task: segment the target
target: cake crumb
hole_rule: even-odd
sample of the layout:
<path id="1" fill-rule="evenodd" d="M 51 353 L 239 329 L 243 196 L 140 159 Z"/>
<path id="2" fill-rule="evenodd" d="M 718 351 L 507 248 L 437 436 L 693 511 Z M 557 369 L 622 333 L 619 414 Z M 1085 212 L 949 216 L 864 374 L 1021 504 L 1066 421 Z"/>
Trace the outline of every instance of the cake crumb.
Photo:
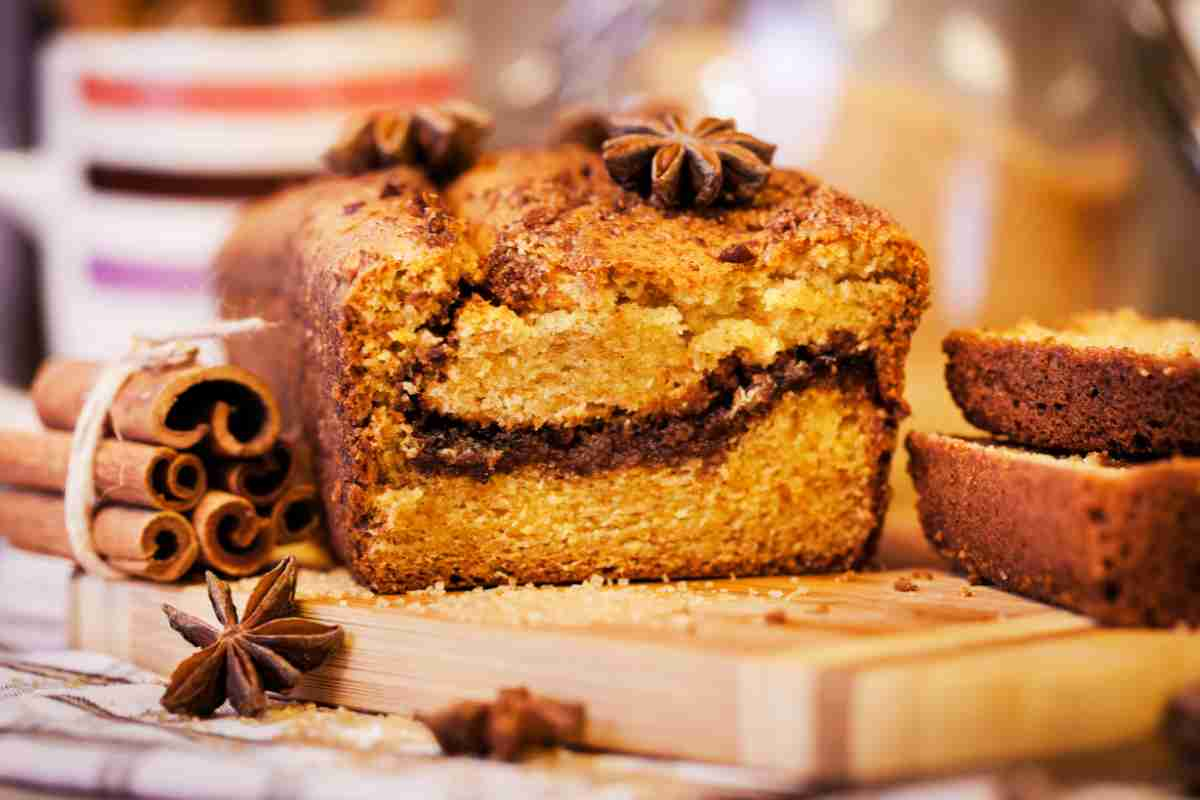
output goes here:
<path id="1" fill-rule="evenodd" d="M 774 608 L 764 614 L 763 619 L 769 625 L 783 625 L 787 623 L 788 619 L 786 611 L 781 608 Z"/>
<path id="2" fill-rule="evenodd" d="M 930 581 L 934 581 L 934 575 L 930 571 L 924 570 L 914 570 L 911 576 L 915 579 Z"/>
<path id="3" fill-rule="evenodd" d="M 826 614 L 831 611 L 831 607 L 829 604 L 821 603 L 811 608 L 808 613 L 815 614 Z"/>
<path id="4" fill-rule="evenodd" d="M 847 570 L 834 578 L 834 582 L 843 583 L 853 582 L 857 577 L 857 572 L 854 570 Z"/>
<path id="5" fill-rule="evenodd" d="M 976 596 L 973 590 L 969 585 L 964 585 L 960 587 L 960 593 L 963 597 L 967 597 L 967 598 Z"/>
<path id="6" fill-rule="evenodd" d="M 896 579 L 893 586 L 896 591 L 901 592 L 915 592 L 919 591 L 919 587 L 909 577 L 901 577 Z"/>

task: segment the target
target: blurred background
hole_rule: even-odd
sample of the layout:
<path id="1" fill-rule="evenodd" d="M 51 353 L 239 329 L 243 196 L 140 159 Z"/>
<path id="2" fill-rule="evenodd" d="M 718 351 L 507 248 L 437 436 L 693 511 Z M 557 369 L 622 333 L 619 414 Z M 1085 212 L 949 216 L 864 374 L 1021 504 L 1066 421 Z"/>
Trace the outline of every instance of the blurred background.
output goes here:
<path id="1" fill-rule="evenodd" d="M 20 386 L 46 350 L 97 357 L 123 350 L 132 331 L 205 319 L 213 313 L 206 268 L 242 201 L 311 174 L 348 111 L 469 96 L 497 115 L 496 145 L 542 140 L 557 111 L 581 103 L 613 108 L 647 97 L 681 104 L 692 113 L 734 116 L 741 127 L 780 145 L 777 163 L 803 165 L 843 188 L 889 210 L 926 246 L 934 267 L 935 303 L 915 343 L 908 382 L 919 425 L 944 429 L 962 428 L 942 387 L 940 340 L 951 326 L 1009 323 L 1026 316 L 1049 322 L 1086 307 L 1130 305 L 1150 313 L 1200 317 L 1200 278 L 1194 264 L 1200 243 L 1200 146 L 1197 141 L 1200 83 L 1191 52 L 1200 39 L 1200 2 L 1156 0 L 703 0 L 58 0 L 9 0 L 0 4 L 0 149 L 0 297 L 0 381 Z"/>

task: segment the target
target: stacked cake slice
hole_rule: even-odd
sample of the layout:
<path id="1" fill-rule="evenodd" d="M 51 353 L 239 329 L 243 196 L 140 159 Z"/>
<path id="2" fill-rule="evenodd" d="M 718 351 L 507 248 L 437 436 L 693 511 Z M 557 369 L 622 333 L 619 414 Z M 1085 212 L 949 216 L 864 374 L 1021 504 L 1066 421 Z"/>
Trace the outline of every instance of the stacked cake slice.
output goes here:
<path id="1" fill-rule="evenodd" d="M 1126 311 L 1079 316 L 1057 331 L 1030 323 L 1002 332 L 954 332 L 946 341 L 948 388 L 969 421 L 999 438 L 971 439 L 914 432 L 909 436 L 910 470 L 920 495 L 919 510 L 925 534 L 939 551 L 969 573 L 996 585 L 1088 614 L 1108 624 L 1161 626 L 1200 622 L 1200 459 L 1187 457 L 1200 453 L 1200 326 L 1179 320 L 1149 320 Z"/>

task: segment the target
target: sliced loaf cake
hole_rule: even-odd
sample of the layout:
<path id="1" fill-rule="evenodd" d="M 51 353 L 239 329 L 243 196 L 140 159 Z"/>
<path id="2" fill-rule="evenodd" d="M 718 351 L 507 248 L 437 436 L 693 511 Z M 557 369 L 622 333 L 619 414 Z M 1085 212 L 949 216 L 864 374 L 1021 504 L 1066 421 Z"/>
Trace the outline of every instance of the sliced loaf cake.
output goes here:
<path id="1" fill-rule="evenodd" d="M 1105 452 L 1135 456 L 1200 452 L 1200 325 L 1178 319 L 1153 320 L 1127 310 L 1079 315 L 1059 329 L 1028 322 L 1001 331 L 977 330 L 953 332 L 943 344 L 948 360 L 945 377 L 951 394 L 971 424 L 1026 446 L 1063 452 Z"/>
<path id="2" fill-rule="evenodd" d="M 1006 589 L 1088 614 L 1106 624 L 1167 626 L 1179 623 L 1200 624 L 1200 459 L 1179 457 L 1143 463 L 1118 462 L 1102 455 L 1053 456 L 994 441 L 912 432 L 907 439 L 911 473 L 920 496 L 918 508 L 924 532 L 935 548 L 967 573 Z"/>

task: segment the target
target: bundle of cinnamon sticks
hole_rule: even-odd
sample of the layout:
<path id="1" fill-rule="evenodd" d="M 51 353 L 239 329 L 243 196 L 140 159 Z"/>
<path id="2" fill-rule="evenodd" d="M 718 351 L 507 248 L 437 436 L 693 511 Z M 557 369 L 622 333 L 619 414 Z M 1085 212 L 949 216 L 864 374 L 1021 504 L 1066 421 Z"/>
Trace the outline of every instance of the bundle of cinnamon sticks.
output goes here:
<path id="1" fill-rule="evenodd" d="M 280 408 L 268 386 L 254 375 L 234 366 L 183 365 L 138 372 L 123 385 L 109 413 L 108 433 L 96 453 L 93 476 L 98 504 L 91 524 L 94 548 L 116 571 L 157 581 L 177 581 L 197 563 L 234 577 L 254 574 L 279 557 L 280 546 L 310 540 L 321 530 L 320 508 L 309 459 L 301 445 L 281 436 Z M 45 431 L 0 430 L 0 535 L 19 548 L 72 558 L 61 495 L 67 481 L 73 428 L 102 366 L 92 362 L 50 359 L 40 369 L 30 393 Z"/>

